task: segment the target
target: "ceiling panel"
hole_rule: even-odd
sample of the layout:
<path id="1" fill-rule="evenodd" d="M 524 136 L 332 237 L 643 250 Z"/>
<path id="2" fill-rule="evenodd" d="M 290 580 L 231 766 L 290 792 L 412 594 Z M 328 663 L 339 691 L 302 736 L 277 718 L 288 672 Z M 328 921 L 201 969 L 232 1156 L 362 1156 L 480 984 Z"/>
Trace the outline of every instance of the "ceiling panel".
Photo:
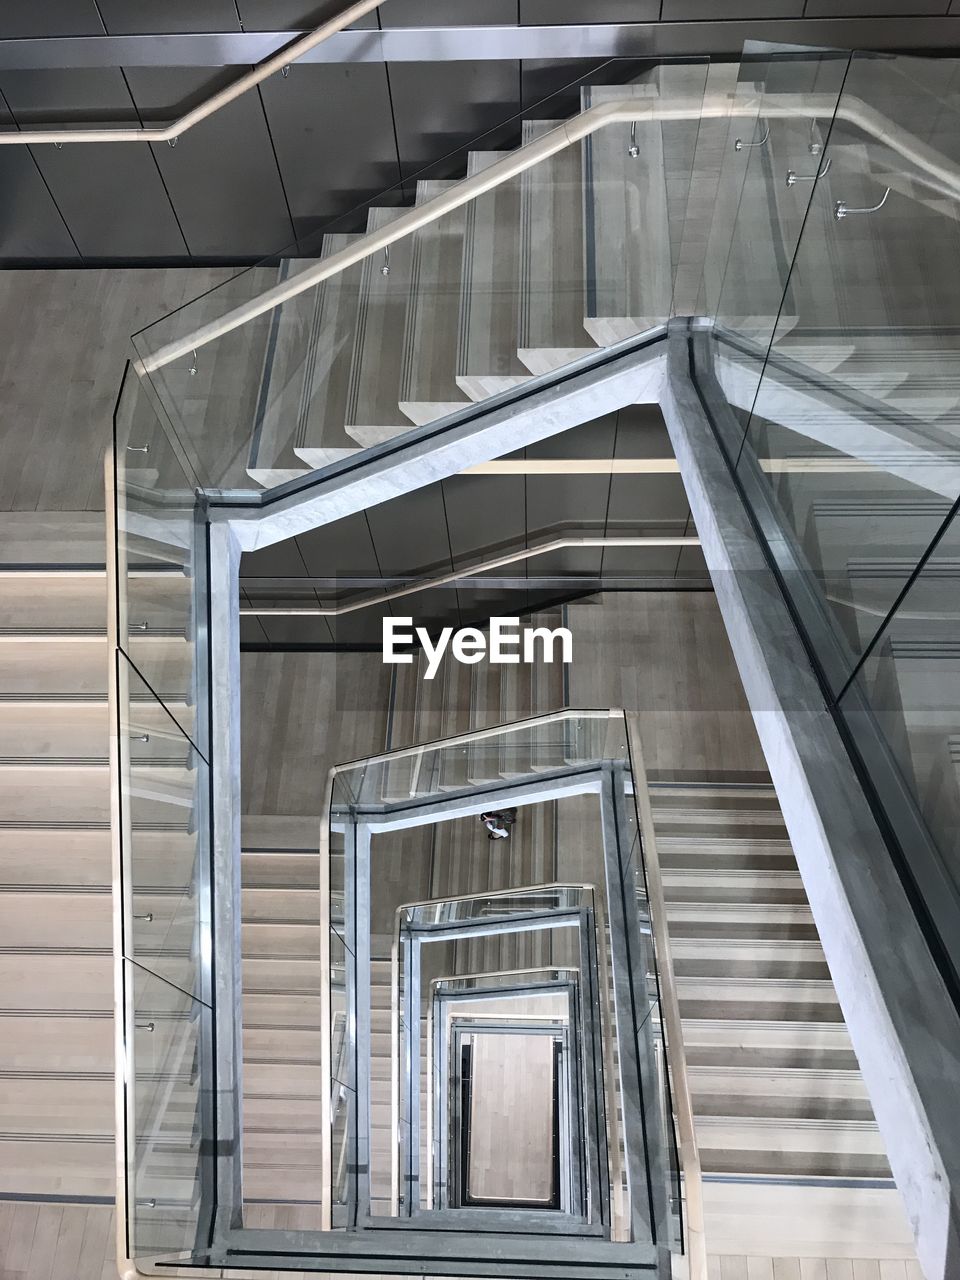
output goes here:
<path id="1" fill-rule="evenodd" d="M 268 642 L 281 646 L 285 644 L 328 645 L 333 642 L 333 636 L 327 620 L 323 616 L 301 617 L 288 618 L 259 618 L 260 626 Z"/>
<path id="2" fill-rule="evenodd" d="M 804 0 L 664 0 L 662 21 L 708 20 L 803 17 Z M 830 4 L 836 9 L 839 0 L 830 0 Z"/>
<path id="3" fill-rule="evenodd" d="M 241 649 L 246 645 L 266 643 L 268 638 L 257 617 L 241 615 L 239 633 Z"/>
<path id="4" fill-rule="evenodd" d="M 391 92 L 401 165 L 405 177 L 506 120 L 519 111 L 519 62 L 481 62 L 477 63 L 394 63 L 389 66 Z"/>
<path id="5" fill-rule="evenodd" d="M 528 475 L 526 479 L 526 518 L 531 537 L 544 540 L 585 533 L 601 537 L 607 512 L 611 483 L 610 474 L 587 475 L 571 472 L 550 475 Z M 617 416 L 613 413 L 537 443 L 527 451 L 528 457 L 540 459 L 609 458 L 613 455 Z M 574 549 L 570 548 L 542 555 L 530 562 L 530 572 L 535 574 L 568 573 L 598 573 L 601 565 L 600 549 Z"/>
<path id="6" fill-rule="evenodd" d="M 873 17 L 906 15 L 904 14 L 927 15 L 944 13 L 944 0 L 808 0 L 804 16 L 808 18 L 856 16 L 868 16 Z"/>
<path id="7" fill-rule="evenodd" d="M 263 101 L 291 210 L 300 230 L 303 222 L 335 217 L 400 180 L 393 130 L 386 67 L 373 64 L 346 65 L 307 64 L 291 66 L 288 77 L 273 77 L 262 85 Z"/>
<path id="8" fill-rule="evenodd" d="M 301 577 L 307 573 L 304 563 L 299 553 L 295 539 L 289 539 L 262 548 L 254 552 L 244 552 L 241 559 L 240 578 L 242 583 L 252 596 L 257 592 L 257 578 Z"/>
<path id="9" fill-rule="evenodd" d="M 297 539 L 305 568 L 304 572 L 314 577 L 377 577 L 381 574 L 365 516 L 358 513 L 310 531 Z"/>
<path id="10" fill-rule="evenodd" d="M 390 0 L 379 9 L 381 23 L 384 28 L 424 25 L 452 26 L 467 25 L 517 25 L 518 0 Z"/>
<path id="11" fill-rule="evenodd" d="M 583 0 L 519 0 L 520 22 L 524 25 L 546 25 L 619 22 L 657 22 L 660 15 L 660 0 L 590 0 L 588 5 Z"/>
<path id="12" fill-rule="evenodd" d="M 103 34 L 103 26 L 98 16 L 95 0 L 3 0 L 0 4 L 0 38 L 39 38 L 47 36 L 82 36 Z"/>
<path id="13" fill-rule="evenodd" d="M 184 256 L 186 248 L 155 162 L 147 147 L 132 143 L 34 147 L 37 164 L 84 258 L 159 259 Z M 0 89 L 19 125 L 101 121 L 137 124 L 137 117 L 120 69 L 100 69 L 6 72 L 0 80 Z"/>
<path id="14" fill-rule="evenodd" d="M 169 0 L 97 0 L 104 25 L 109 35 L 210 32 L 227 32 L 240 30 L 234 0 L 190 0 L 190 4 L 171 4 Z"/>
<path id="15" fill-rule="evenodd" d="M 503 546 L 520 546 L 524 537 L 525 529 L 524 479 L 522 475 L 486 476 L 457 475 L 443 481 L 443 485 L 451 542 L 457 563 L 475 563 L 485 550 L 491 556 Z"/>
<path id="16" fill-rule="evenodd" d="M 295 238 L 259 94 L 255 91 L 238 98 L 178 140 L 175 146 L 150 144 L 177 213 L 190 253 L 197 256 L 260 257 L 281 249 Z M 237 74 L 232 70 L 212 78 L 209 71 L 192 69 L 138 68 L 127 70 L 130 89 L 145 120 L 169 120 Z"/>
<path id="17" fill-rule="evenodd" d="M 292 0 L 236 0 L 245 31 L 264 31 L 309 30 L 332 18 L 344 8 L 343 0 Z M 378 28 L 377 15 L 375 10 L 351 25 L 350 30 Z"/>
<path id="18" fill-rule="evenodd" d="M 407 494 L 401 498 L 372 507 L 366 513 L 382 573 L 387 576 L 429 572 L 449 566 L 449 554 L 446 522 L 440 486 L 433 485 Z"/>
<path id="19" fill-rule="evenodd" d="M 0 262 L 43 259 L 69 262 L 79 260 L 79 254 L 29 149 L 24 147 L 7 146 L 0 149 Z M 0 103 L 0 129 L 11 129 L 15 127 L 12 117 L 4 104 Z"/>

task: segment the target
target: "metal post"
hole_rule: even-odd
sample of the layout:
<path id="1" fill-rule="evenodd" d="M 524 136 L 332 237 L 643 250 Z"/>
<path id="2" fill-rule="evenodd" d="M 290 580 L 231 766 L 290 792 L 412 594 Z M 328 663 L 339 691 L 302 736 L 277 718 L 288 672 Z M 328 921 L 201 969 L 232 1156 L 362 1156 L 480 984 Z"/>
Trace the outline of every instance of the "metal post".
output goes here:
<path id="1" fill-rule="evenodd" d="M 652 1241 L 669 1260 L 667 1180 L 662 1138 L 657 1118 L 657 1082 L 647 978 L 653 959 L 647 956 L 633 901 L 632 880 L 625 881 L 625 855 L 634 837 L 628 820 L 623 769 L 609 764 L 604 766 L 600 805 L 613 973 L 616 1033 L 619 1059 L 620 1095 L 629 1195 L 629 1228 L 632 1241 Z"/>

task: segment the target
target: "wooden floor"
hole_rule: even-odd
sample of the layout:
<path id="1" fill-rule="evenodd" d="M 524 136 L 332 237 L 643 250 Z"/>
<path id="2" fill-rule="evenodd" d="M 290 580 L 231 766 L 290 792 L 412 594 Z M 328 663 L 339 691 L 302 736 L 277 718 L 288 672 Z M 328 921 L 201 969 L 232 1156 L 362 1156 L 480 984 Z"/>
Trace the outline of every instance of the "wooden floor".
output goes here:
<path id="1" fill-rule="evenodd" d="M 0 1280 L 116 1280 L 114 1211 L 105 1205 L 0 1203 Z M 769 1257 L 715 1256 L 709 1257 L 709 1280 L 923 1280 L 918 1263 L 899 1261 Z M 252 1205 L 247 1214 L 250 1226 L 297 1227 L 296 1210 Z M 274 1272 L 230 1272 L 234 1278 L 249 1274 L 263 1280 L 272 1280 Z M 313 1273 L 314 1280 L 328 1280 L 325 1276 Z M 194 1276 L 219 1273 L 182 1272 Z"/>
<path id="2" fill-rule="evenodd" d="M 709 1257 L 709 1280 L 923 1280 L 918 1263 L 898 1260 L 888 1261 L 844 1259 L 743 1257 L 725 1255 Z"/>
<path id="3" fill-rule="evenodd" d="M 472 1198 L 540 1204 L 550 1202 L 553 1188 L 553 1041 L 545 1035 L 500 1035 L 489 1033 L 474 1036 L 469 1175 L 469 1191 Z"/>

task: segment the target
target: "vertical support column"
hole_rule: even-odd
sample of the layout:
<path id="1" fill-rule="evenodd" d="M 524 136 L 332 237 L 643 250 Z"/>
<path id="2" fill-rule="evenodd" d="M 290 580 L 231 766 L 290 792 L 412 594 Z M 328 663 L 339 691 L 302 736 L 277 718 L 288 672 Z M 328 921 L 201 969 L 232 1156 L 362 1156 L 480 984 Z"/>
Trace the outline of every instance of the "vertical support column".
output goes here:
<path id="1" fill-rule="evenodd" d="M 580 1098 L 583 1136 L 589 1180 L 585 1190 L 586 1214 L 589 1221 L 604 1223 L 608 1237 L 612 1238 L 612 1195 L 606 1117 L 612 1111 L 611 1123 L 616 1124 L 615 1099 L 605 1085 L 605 1049 L 599 985 L 603 977 L 600 957 L 606 953 L 597 946 L 597 929 L 603 926 L 596 910 L 581 912 L 581 984 L 577 1025 L 582 1038 L 585 1095 Z"/>
<path id="2" fill-rule="evenodd" d="M 652 958 L 647 955 L 633 900 L 632 878 L 627 875 L 627 855 L 634 835 L 628 820 L 623 768 L 608 764 L 604 766 L 601 793 L 601 819 L 613 977 L 622 1120 L 621 1128 L 625 1138 L 626 1168 L 630 1198 L 629 1215 L 631 1239 L 637 1243 L 648 1239 L 658 1246 L 669 1269 L 669 1237 L 667 1225 L 667 1170 L 657 1111 L 658 1086 L 646 975 L 652 971 Z"/>
<path id="3" fill-rule="evenodd" d="M 348 1008 L 352 1004 L 351 1104 L 355 1159 L 348 1197 L 348 1226 L 355 1229 L 359 1220 L 369 1217 L 371 1211 L 370 1180 L 370 934 L 370 831 L 368 825 L 353 821 L 346 824 L 344 845 L 345 867 L 345 927 L 346 931 Z"/>
<path id="4" fill-rule="evenodd" d="M 239 612 L 237 607 L 240 549 L 229 522 L 223 521 L 207 525 L 207 591 L 210 656 L 208 673 L 210 717 L 209 740 L 218 744 L 211 775 L 209 827 L 211 843 L 212 895 L 212 947 L 206 964 L 213 962 L 214 1037 L 217 1138 L 216 1174 L 217 1192 L 216 1235 L 219 1239 L 242 1222 L 242 992 L 241 969 L 241 793 Z"/>
<path id="5" fill-rule="evenodd" d="M 405 1176 L 406 1216 L 412 1216 L 420 1210 L 420 1183 L 419 1172 L 421 1152 L 420 1139 L 421 1124 L 420 1105 L 421 1013 L 421 940 L 417 934 L 409 932 L 410 941 L 406 952 L 409 962 L 405 977 L 405 1005 L 407 1052 L 407 1128 L 406 1132 L 407 1158 Z"/>

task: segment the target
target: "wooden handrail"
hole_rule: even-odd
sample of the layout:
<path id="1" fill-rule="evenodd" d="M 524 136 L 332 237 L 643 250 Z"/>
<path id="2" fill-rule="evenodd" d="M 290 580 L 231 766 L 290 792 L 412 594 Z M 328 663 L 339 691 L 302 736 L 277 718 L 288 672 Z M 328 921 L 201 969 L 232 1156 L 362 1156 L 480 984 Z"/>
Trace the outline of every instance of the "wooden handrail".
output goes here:
<path id="1" fill-rule="evenodd" d="M 24 145 L 133 142 L 150 143 L 166 142 L 173 143 L 191 129 L 277 72 L 284 69 L 321 43 L 378 7 L 384 0 L 356 0 L 339 14 L 294 41 L 256 66 L 225 88 L 216 92 L 170 124 L 147 127 L 115 128 L 98 126 L 0 131 L 0 145 Z"/>

